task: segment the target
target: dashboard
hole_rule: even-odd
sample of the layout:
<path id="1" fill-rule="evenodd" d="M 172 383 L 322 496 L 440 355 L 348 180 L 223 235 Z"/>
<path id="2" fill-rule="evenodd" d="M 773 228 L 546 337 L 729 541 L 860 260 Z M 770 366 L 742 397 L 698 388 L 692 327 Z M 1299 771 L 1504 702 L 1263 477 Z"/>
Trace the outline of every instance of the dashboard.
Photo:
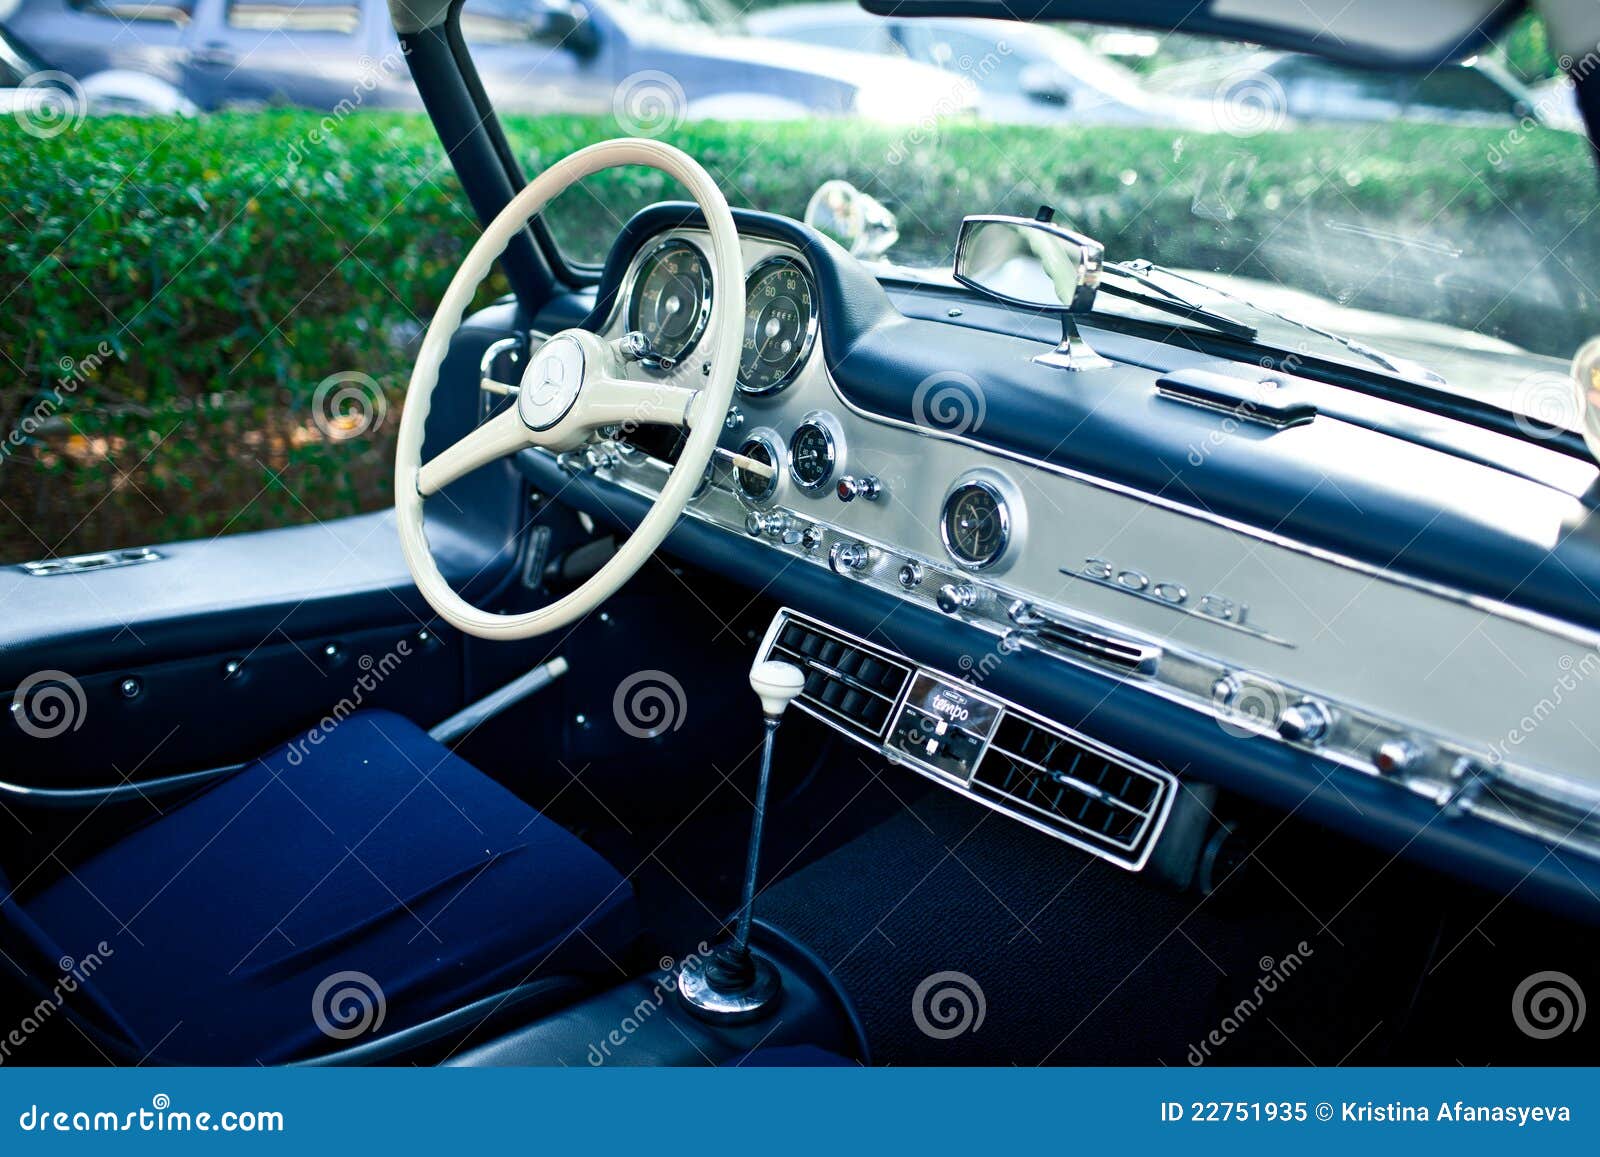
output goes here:
<path id="1" fill-rule="evenodd" d="M 1144 866 L 1169 819 L 1180 778 L 1206 782 L 1224 751 L 1246 763 L 1263 748 L 1311 758 L 1324 783 L 1373 785 L 1424 803 L 1442 825 L 1486 824 L 1600 860 L 1600 745 L 1570 718 L 1600 720 L 1600 635 L 1591 624 L 1436 577 L 1426 565 L 1385 564 L 1294 531 L 1304 500 L 1262 520 L 1210 497 L 1224 458 L 1246 454 L 1265 467 L 1314 460 L 1354 523 L 1378 518 L 1342 471 L 1380 460 L 1406 494 L 1447 509 L 1465 493 L 1478 516 L 1550 550 L 1573 498 L 1558 487 L 1363 426 L 1329 404 L 1291 406 L 1292 420 L 1237 421 L 1208 400 L 1235 366 L 1137 338 L 1096 335 L 1113 368 L 1069 375 L 1030 364 L 1050 338 L 979 301 L 924 291 L 891 301 L 855 261 L 794 223 L 742 214 L 743 287 L 711 284 L 705 233 L 682 213 L 646 211 L 619 240 L 588 324 L 608 338 L 640 330 L 660 360 L 636 372 L 690 386 L 701 373 L 715 294 L 743 292 L 747 313 L 736 403 L 687 519 L 763 553 L 779 574 L 821 574 L 964 628 L 962 638 L 984 640 L 939 665 L 839 626 L 812 607 L 780 611 L 760 651 L 800 663 L 809 677 L 800 705 L 828 725 L 930 779 L 1132 870 Z M 1224 743 L 1194 768 L 1105 741 L 1082 724 L 1036 709 L 1019 674 L 1062 665 L 1184 711 Z M 556 466 L 647 499 L 658 493 L 677 453 L 675 430 L 622 430 Z M 1182 450 L 1164 486 L 1089 465 L 1105 440 L 1082 441 L 1083 429 L 1114 409 L 1134 414 Z M 1294 398 L 1319 397 L 1291 373 L 1248 366 L 1243 372 Z M 1017 398 L 1045 397 L 1037 421 L 1017 421 Z M 732 454 L 772 469 L 741 470 Z"/>

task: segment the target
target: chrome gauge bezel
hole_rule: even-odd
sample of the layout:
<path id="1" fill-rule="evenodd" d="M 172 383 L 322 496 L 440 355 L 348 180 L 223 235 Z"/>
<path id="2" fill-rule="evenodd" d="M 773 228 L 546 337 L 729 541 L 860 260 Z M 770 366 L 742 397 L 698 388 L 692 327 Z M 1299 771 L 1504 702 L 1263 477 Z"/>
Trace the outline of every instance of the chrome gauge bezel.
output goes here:
<path id="1" fill-rule="evenodd" d="M 626 299 L 623 304 L 623 320 L 627 331 L 638 330 L 639 293 L 641 286 L 641 275 L 653 259 L 666 249 L 686 248 L 695 254 L 705 270 L 705 292 L 700 300 L 692 332 L 682 351 L 676 355 L 671 368 L 681 364 L 693 352 L 708 326 L 714 302 L 716 287 L 711 264 L 704 250 L 694 242 L 682 236 L 669 236 L 659 240 L 637 255 L 632 266 Z"/>
<path id="2" fill-rule="evenodd" d="M 965 474 L 956 480 L 946 492 L 940 505 L 938 526 L 940 539 L 949 558 L 964 570 L 975 573 L 1002 570 L 1009 566 L 1025 526 L 1021 495 L 1009 479 L 995 471 L 981 470 Z M 956 549 L 949 532 L 949 516 L 952 503 L 961 495 L 970 490 L 981 490 L 994 502 L 999 523 L 1000 543 L 987 559 L 975 561 L 966 558 Z"/>
<path id="3" fill-rule="evenodd" d="M 758 262 L 747 272 L 744 285 L 747 314 L 749 309 L 749 294 L 754 283 L 770 268 L 779 265 L 793 266 L 807 285 L 809 312 L 800 350 L 788 371 L 774 383 L 760 387 L 750 387 L 739 377 L 736 381 L 737 390 L 748 397 L 768 396 L 778 393 L 794 382 L 809 361 L 819 327 L 818 291 L 815 279 L 807 265 L 797 257 L 787 254 L 775 254 Z"/>
<path id="4" fill-rule="evenodd" d="M 788 473 L 796 488 L 808 494 L 820 494 L 831 493 L 832 483 L 843 468 L 845 443 L 841 425 L 833 415 L 824 411 L 813 411 L 804 415 L 789 437 L 787 449 Z M 802 478 L 795 462 L 795 445 L 802 431 L 814 428 L 823 435 L 827 449 L 827 471 L 820 481 L 808 484 Z"/>
<path id="5" fill-rule="evenodd" d="M 734 493 L 745 503 L 760 506 L 769 505 L 777 496 L 786 466 L 785 446 L 776 431 L 764 427 L 753 430 L 740 440 L 737 449 L 742 455 L 751 443 L 758 443 L 766 450 L 774 468 L 774 473 L 765 490 L 759 495 L 751 494 L 742 485 L 738 468 L 733 466 L 732 484 Z"/>

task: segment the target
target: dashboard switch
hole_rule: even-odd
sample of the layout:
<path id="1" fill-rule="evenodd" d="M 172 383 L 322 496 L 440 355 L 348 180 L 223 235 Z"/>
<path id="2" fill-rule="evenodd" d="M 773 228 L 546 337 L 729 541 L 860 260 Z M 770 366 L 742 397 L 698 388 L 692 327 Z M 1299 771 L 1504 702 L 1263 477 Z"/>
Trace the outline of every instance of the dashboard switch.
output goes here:
<path id="1" fill-rule="evenodd" d="M 948 614 L 956 614 L 961 610 L 970 608 L 978 602 L 979 593 L 977 588 L 969 583 L 947 583 L 940 587 L 935 600 L 940 610 Z"/>
<path id="2" fill-rule="evenodd" d="M 915 561 L 906 561 L 900 568 L 898 574 L 898 582 L 904 589 L 911 590 L 919 586 L 923 580 L 923 567 Z"/>
<path id="3" fill-rule="evenodd" d="M 869 564 L 871 557 L 871 549 L 864 544 L 853 542 L 842 542 L 834 545 L 829 551 L 829 562 L 832 569 L 837 573 L 842 575 L 863 570 Z"/>
<path id="4" fill-rule="evenodd" d="M 1316 700 L 1306 699 L 1285 709 L 1279 717 L 1277 728 L 1278 733 L 1283 739 L 1293 742 L 1314 744 L 1325 738 L 1331 726 L 1332 716 L 1327 706 Z"/>
<path id="5" fill-rule="evenodd" d="M 840 501 L 848 503 L 860 498 L 870 501 L 877 501 L 883 493 L 883 488 L 876 476 L 866 475 L 859 478 L 846 474 L 837 484 L 836 492 Z"/>

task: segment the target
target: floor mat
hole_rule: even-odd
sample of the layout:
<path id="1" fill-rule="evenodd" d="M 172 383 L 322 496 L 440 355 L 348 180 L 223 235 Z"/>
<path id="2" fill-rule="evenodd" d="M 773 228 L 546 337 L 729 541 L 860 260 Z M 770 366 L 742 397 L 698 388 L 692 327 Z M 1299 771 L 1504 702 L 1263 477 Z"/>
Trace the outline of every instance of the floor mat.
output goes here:
<path id="1" fill-rule="evenodd" d="M 1270 913 L 1166 891 L 965 799 L 890 770 L 872 788 L 898 797 L 894 817 L 764 892 L 757 914 L 800 938 L 832 969 L 859 1009 L 875 1064 L 1263 1063 L 1338 1063 L 1369 1025 L 1334 1023 L 1322 1002 L 1352 956 L 1351 942 L 1287 899 Z"/>

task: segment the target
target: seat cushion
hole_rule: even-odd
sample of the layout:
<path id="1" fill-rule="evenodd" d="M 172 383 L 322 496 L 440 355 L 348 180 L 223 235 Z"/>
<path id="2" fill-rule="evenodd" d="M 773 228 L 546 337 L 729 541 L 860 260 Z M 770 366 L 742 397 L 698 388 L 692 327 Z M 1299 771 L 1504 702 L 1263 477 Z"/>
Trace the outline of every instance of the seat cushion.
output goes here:
<path id="1" fill-rule="evenodd" d="M 591 849 L 397 715 L 369 710 L 275 751 L 72 870 L 26 905 L 26 915 L 60 952 L 79 961 L 108 945 L 89 983 L 134 1038 L 135 1047 L 179 1064 L 281 1062 L 384 1036 L 530 978 L 577 973 L 611 981 L 626 977 L 625 955 L 639 927 L 628 881 Z"/>

